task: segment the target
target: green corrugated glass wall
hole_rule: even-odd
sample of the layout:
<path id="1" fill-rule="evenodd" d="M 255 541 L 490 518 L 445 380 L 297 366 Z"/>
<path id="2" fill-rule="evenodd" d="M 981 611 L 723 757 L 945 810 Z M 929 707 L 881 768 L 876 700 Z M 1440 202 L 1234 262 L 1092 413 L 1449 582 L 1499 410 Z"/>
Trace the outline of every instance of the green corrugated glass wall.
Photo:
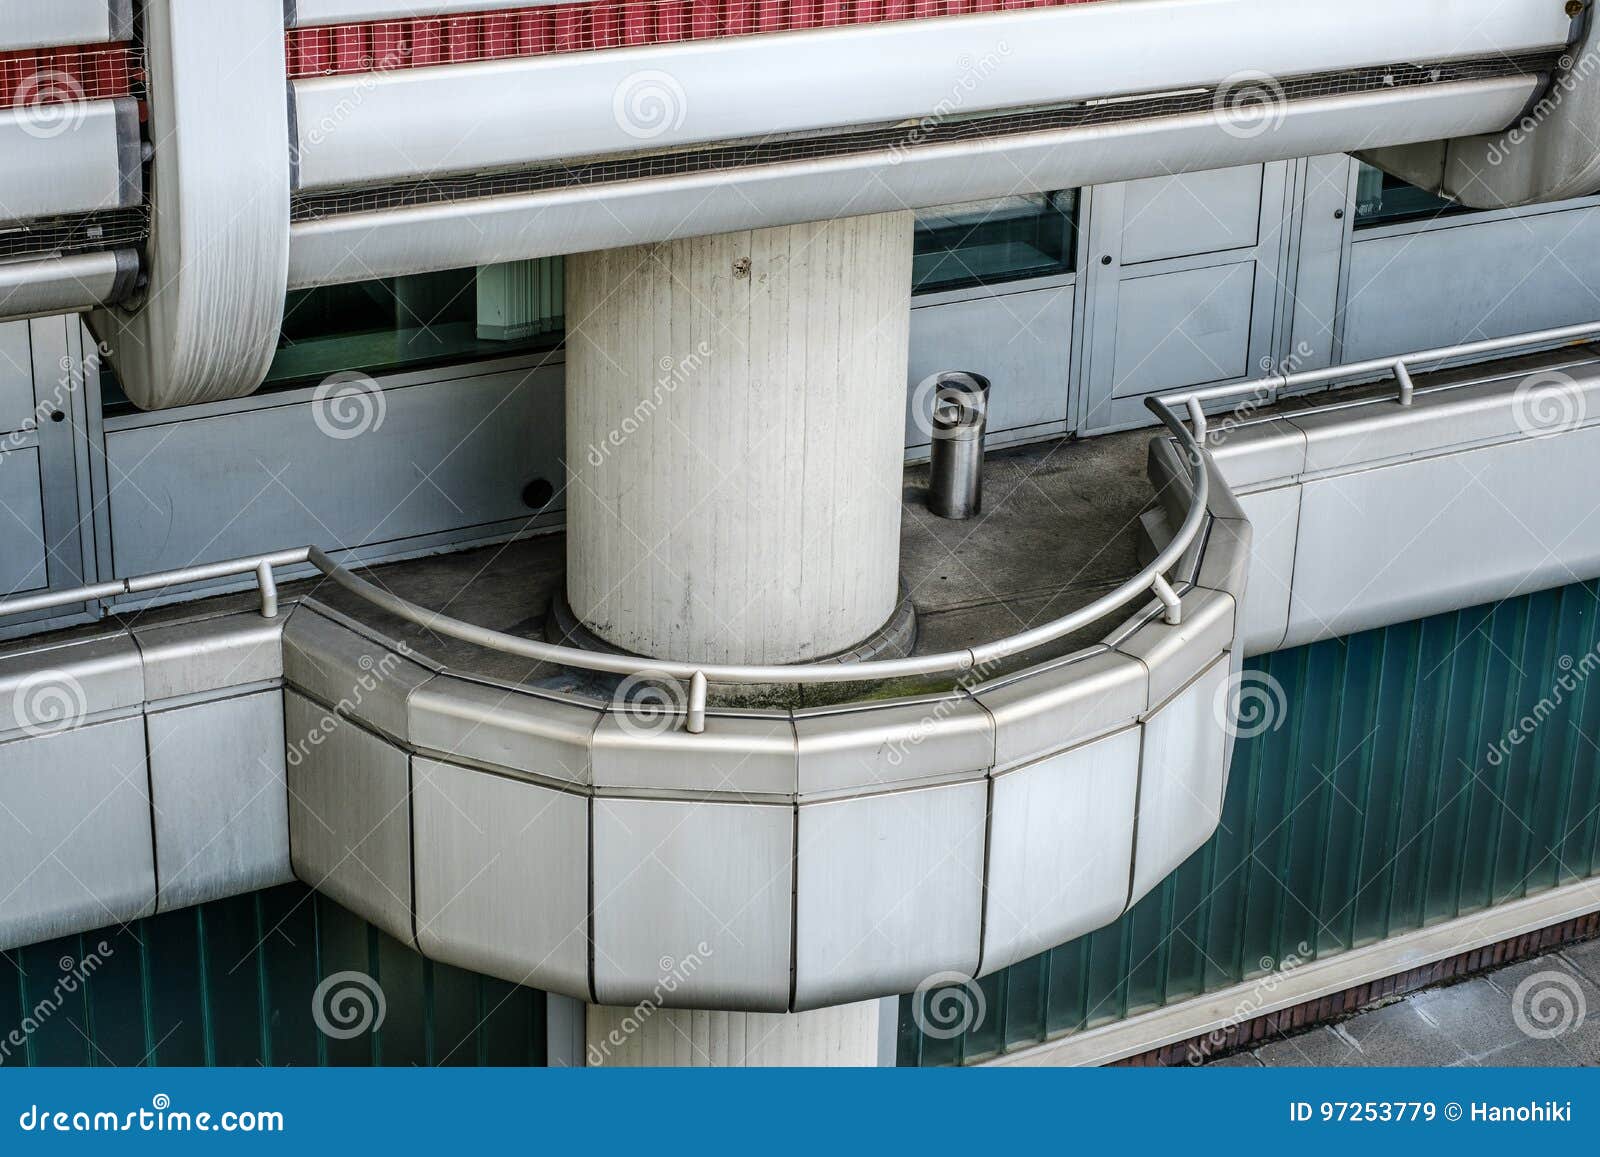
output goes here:
<path id="1" fill-rule="evenodd" d="M 0 954 L 0 1065 L 514 1065 L 545 1063 L 544 994 L 426 960 L 332 902 L 295 884 Z M 364 973 L 380 986 L 384 1011 L 379 1028 L 343 1039 L 320 1031 L 314 1018 L 313 999 L 322 980 L 346 971 Z M 340 1033 L 353 1024 L 334 1015 L 324 1017 Z M 343 1012 L 359 1018 L 359 1006 L 347 1003 Z"/>
<path id="2" fill-rule="evenodd" d="M 1282 689 L 1284 709 L 1262 734 L 1239 739 L 1221 827 L 1212 841 L 1116 924 L 982 980 L 986 1010 L 982 1022 L 953 1040 L 919 1034 L 909 998 L 902 1000 L 900 1062 L 915 1065 L 964 1063 L 1245 981 L 1294 958 L 1314 959 L 1596 874 L 1597 807 L 1600 803 L 1600 697 L 1596 623 L 1600 586 L 1586 583 L 1264 656 L 1246 665 L 1256 686 Z"/>

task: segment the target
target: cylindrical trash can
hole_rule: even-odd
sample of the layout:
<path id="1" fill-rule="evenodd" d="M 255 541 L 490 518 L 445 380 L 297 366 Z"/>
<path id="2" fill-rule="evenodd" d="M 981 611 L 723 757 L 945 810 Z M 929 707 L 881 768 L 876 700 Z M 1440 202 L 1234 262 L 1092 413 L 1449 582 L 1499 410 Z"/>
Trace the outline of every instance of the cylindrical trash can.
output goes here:
<path id="1" fill-rule="evenodd" d="M 965 519 L 980 513 L 982 498 L 982 476 L 990 383 L 986 376 L 964 371 L 951 371 L 937 375 L 933 398 L 930 478 L 927 506 L 934 514 L 947 519 Z"/>

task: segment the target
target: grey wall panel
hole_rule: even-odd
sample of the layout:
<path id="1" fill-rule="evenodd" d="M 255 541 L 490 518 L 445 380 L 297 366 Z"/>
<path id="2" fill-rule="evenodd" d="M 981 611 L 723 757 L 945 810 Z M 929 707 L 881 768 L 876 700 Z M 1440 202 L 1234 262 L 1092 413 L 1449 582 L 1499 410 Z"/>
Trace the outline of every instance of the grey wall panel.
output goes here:
<path id="1" fill-rule="evenodd" d="M 978 965 L 988 784 L 977 782 L 800 806 L 797 861 L 795 1009 L 822 1007 L 889 991 L 910 991 L 935 971 L 956 970 L 971 975 Z"/>
<path id="2" fill-rule="evenodd" d="M 13 594 L 45 586 L 47 581 L 47 561 L 39 455 L 37 448 L 21 448 L 0 453 L 0 533 L 4 538 L 6 549 L 0 552 L 0 593 Z"/>
<path id="3" fill-rule="evenodd" d="M 1186 255 L 1256 246 L 1258 240 L 1262 203 L 1262 167 L 1245 166 L 1180 176 L 1161 176 L 1130 182 L 1126 188 L 1120 260 L 1124 266 Z"/>
<path id="4" fill-rule="evenodd" d="M 362 433 L 330 437 L 328 416 L 311 398 L 232 414 L 113 430 L 106 437 L 112 484 L 110 502 L 116 575 L 123 576 L 313 543 L 326 548 L 370 546 L 531 516 L 520 495 L 527 482 L 542 475 L 561 488 L 564 439 L 559 368 L 490 374 L 466 379 L 390 389 L 368 396 L 371 417 Z"/>
<path id="5" fill-rule="evenodd" d="M 409 759 L 403 751 L 294 692 L 285 691 L 285 720 L 291 857 L 295 875 L 404 942 L 412 944 Z"/>
<path id="6" fill-rule="evenodd" d="M 1226 751 L 1233 737 L 1223 725 L 1226 717 L 1223 703 L 1230 671 L 1230 660 L 1225 656 L 1145 722 L 1135 837 L 1135 856 L 1130 905 L 1146 894 L 1210 838 L 1219 823 L 1226 778 Z"/>
<path id="7" fill-rule="evenodd" d="M 127 719 L 0 744 L 0 875 L 0 947 L 14 947 L 85 929 L 121 924 L 152 913 L 156 902 L 143 720 Z"/>
<path id="8" fill-rule="evenodd" d="M 970 299 L 919 306 L 913 297 L 908 387 L 907 447 L 925 446 L 930 442 L 927 409 L 931 404 L 931 391 L 918 395 L 917 387 L 931 374 L 952 369 L 977 371 L 990 378 L 993 385 L 988 424 L 992 434 L 1037 425 L 1067 420 L 1070 351 L 1072 347 L 1074 287 L 1068 284 L 1008 294 L 998 290 Z M 914 412 L 919 402 L 925 407 L 921 418 Z"/>
<path id="9" fill-rule="evenodd" d="M 1303 165 L 1301 218 L 1296 241 L 1295 260 L 1289 271 L 1293 287 L 1288 368 L 1294 371 L 1317 369 L 1333 364 L 1339 308 L 1339 291 L 1346 239 L 1353 222 L 1350 206 L 1351 159 L 1343 153 L 1308 158 Z"/>
<path id="10" fill-rule="evenodd" d="M 292 880 L 289 851 L 282 692 L 274 690 L 199 705 L 150 713 L 147 722 L 160 910 L 165 911 L 274 886 Z"/>
<path id="11" fill-rule="evenodd" d="M 594 987 L 598 1004 L 633 1004 L 649 995 L 652 987 L 695 963 L 664 1001 L 678 1007 L 785 1011 L 789 996 L 794 848 L 793 807 L 661 800 L 595 799 L 594 804 Z"/>
<path id="12" fill-rule="evenodd" d="M 1288 624 L 1298 536 L 1301 487 L 1294 485 L 1242 495 L 1239 500 L 1253 529 L 1246 596 L 1240 607 L 1240 645 L 1246 655 L 1264 654 L 1282 647 Z"/>
<path id="13" fill-rule="evenodd" d="M 1248 260 L 1146 277 L 1130 277 L 1121 283 L 1117 306 L 1113 392 L 1119 398 L 1246 376 L 1250 370 L 1250 352 L 1256 261 Z"/>
<path id="14" fill-rule="evenodd" d="M 1598 309 L 1588 272 L 1600 265 L 1600 206 L 1531 214 L 1493 221 L 1464 222 L 1449 227 L 1395 232 L 1375 237 L 1358 232 L 1351 247 L 1344 319 L 1343 361 L 1354 361 L 1594 320 Z"/>
<path id="15" fill-rule="evenodd" d="M 417 939 L 424 955 L 522 984 L 588 996 L 588 801 L 583 797 L 419 757 L 415 762 L 414 806 Z"/>
<path id="16" fill-rule="evenodd" d="M 1589 487 L 1552 485 L 1551 480 L 1591 477 L 1600 448 L 1600 429 L 1590 427 L 1567 434 L 1531 439 L 1307 482 L 1304 487 L 1289 629 L 1283 646 L 1291 646 L 1600 576 L 1600 510 Z"/>
<path id="17" fill-rule="evenodd" d="M 35 403 L 29 326 L 22 322 L 0 323 L 0 432 L 18 431 L 34 420 Z"/>
<path id="18" fill-rule="evenodd" d="M 1140 728 L 1133 727 L 994 778 L 982 972 L 986 974 L 1112 922 L 1126 906 L 1133 852 L 1132 832 L 1139 775 Z"/>

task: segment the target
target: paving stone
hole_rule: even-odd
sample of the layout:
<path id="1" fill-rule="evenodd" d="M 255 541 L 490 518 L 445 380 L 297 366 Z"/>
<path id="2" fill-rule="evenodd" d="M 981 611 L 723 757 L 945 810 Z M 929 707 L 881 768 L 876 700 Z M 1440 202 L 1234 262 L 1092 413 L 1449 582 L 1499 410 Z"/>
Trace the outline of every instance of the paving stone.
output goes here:
<path id="1" fill-rule="evenodd" d="M 1241 1052 L 1222 1059 L 1210 1062 L 1205 1067 L 1263 1067 L 1262 1062 L 1249 1052 Z"/>
<path id="2" fill-rule="evenodd" d="M 1518 1028 L 1507 996 L 1485 978 L 1479 977 L 1469 981 L 1413 994 L 1404 1002 L 1424 1019 L 1434 1022 L 1440 1031 L 1470 1057 L 1478 1057 L 1524 1041 L 1526 1037 Z"/>
<path id="3" fill-rule="evenodd" d="M 1358 1067 L 1397 1067 L 1447 1065 L 1470 1056 L 1447 1034 L 1417 1012 L 1407 1000 L 1356 1016 L 1318 1034 L 1278 1041 L 1257 1051 L 1268 1066 L 1312 1065 Z"/>

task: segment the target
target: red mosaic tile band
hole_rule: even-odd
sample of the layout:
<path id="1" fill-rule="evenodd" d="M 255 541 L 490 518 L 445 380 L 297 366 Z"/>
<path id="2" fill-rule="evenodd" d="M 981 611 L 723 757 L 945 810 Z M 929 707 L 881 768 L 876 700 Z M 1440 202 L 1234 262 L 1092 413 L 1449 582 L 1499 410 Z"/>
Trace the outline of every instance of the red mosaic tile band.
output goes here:
<path id="1" fill-rule="evenodd" d="M 42 106 L 131 95 L 136 71 L 136 58 L 127 44 L 32 49 L 0 53 L 0 108 Z"/>
<path id="2" fill-rule="evenodd" d="M 759 34 L 1095 2 L 1091 0 L 601 0 L 510 9 L 453 17 L 415 18 L 292 29 L 287 34 L 288 71 L 291 78 L 334 75 Z"/>

